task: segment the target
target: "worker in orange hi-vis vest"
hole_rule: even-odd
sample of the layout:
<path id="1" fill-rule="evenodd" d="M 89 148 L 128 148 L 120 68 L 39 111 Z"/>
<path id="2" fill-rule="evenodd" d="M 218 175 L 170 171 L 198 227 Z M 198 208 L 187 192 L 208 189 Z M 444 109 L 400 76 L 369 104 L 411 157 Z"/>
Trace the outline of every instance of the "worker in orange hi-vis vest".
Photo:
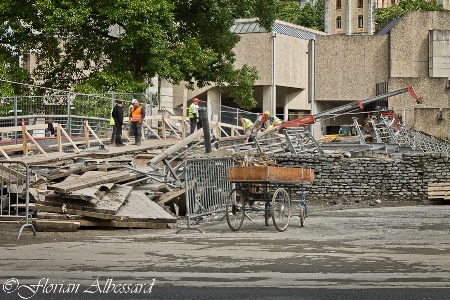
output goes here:
<path id="1" fill-rule="evenodd" d="M 142 123 L 145 117 L 145 109 L 142 107 L 137 99 L 133 99 L 132 102 L 133 106 L 131 107 L 130 108 L 130 116 L 129 120 L 130 126 L 130 136 L 135 136 L 135 145 L 141 145 L 142 133 Z"/>

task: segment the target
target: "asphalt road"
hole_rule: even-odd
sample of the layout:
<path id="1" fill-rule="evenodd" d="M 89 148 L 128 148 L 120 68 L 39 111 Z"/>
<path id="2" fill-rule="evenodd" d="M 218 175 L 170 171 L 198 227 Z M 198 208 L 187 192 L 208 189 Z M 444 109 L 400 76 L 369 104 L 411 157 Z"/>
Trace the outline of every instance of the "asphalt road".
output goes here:
<path id="1" fill-rule="evenodd" d="M 232 232 L 218 214 L 213 221 L 203 221 L 193 227 L 200 228 L 204 234 L 194 230 L 184 230 L 177 234 L 177 230 L 84 230 L 72 233 L 50 233 L 38 232 L 35 238 L 30 231 L 24 231 L 17 241 L 17 227 L 6 227 L 1 223 L 0 268 L 0 299 L 104 299 L 450 299 L 450 205 L 415 205 L 413 206 L 349 208 L 345 207 L 310 207 L 310 214 L 303 229 L 299 225 L 299 218 L 295 216 L 286 232 L 279 232 L 271 225 L 266 227 L 261 216 L 251 215 L 253 221 L 245 220 L 240 232 Z"/>

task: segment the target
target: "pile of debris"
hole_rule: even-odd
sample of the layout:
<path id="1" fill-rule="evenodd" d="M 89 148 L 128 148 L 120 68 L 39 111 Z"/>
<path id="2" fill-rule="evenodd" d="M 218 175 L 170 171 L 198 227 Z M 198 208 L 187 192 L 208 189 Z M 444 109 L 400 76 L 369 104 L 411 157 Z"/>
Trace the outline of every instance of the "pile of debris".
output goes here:
<path id="1" fill-rule="evenodd" d="M 37 229 L 41 231 L 71 231 L 76 230 L 81 226 L 88 227 L 159 228 L 171 228 L 176 227 L 177 218 L 156 202 L 175 192 L 177 192 L 165 184 L 152 179 L 147 169 L 136 168 L 132 158 L 129 154 L 121 157 L 100 159 L 91 159 L 79 158 L 70 162 L 31 166 L 30 199 L 30 208 L 33 214 L 33 221 Z M 20 197 L 25 199 L 25 194 Z"/>

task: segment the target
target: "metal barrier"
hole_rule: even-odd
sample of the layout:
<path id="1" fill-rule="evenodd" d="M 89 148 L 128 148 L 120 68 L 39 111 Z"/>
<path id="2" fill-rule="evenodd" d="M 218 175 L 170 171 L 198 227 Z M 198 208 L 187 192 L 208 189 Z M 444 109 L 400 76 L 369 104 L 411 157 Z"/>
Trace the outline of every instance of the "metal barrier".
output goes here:
<path id="1" fill-rule="evenodd" d="M 25 163 L 18 161 L 6 161 L 8 162 L 0 161 L 0 179 L 1 183 L 0 194 L 0 219 L 12 219 L 17 218 L 21 220 L 25 220 L 25 224 L 21 228 L 18 235 L 18 240 L 20 237 L 22 232 L 25 227 L 31 227 L 32 230 L 35 236 L 36 232 L 33 225 L 29 222 L 29 171 L 28 167 Z"/>
<path id="2" fill-rule="evenodd" d="M 227 167 L 234 166 L 234 161 L 229 157 L 224 158 L 190 159 L 185 162 L 185 178 L 186 214 L 188 221 L 188 227 L 179 229 L 177 233 L 185 229 L 194 229 L 203 232 L 197 228 L 190 228 L 191 218 L 194 218 L 212 214 L 212 213 L 225 211 L 226 205 L 226 197 L 231 189 L 231 183 L 226 180 L 226 171 Z"/>

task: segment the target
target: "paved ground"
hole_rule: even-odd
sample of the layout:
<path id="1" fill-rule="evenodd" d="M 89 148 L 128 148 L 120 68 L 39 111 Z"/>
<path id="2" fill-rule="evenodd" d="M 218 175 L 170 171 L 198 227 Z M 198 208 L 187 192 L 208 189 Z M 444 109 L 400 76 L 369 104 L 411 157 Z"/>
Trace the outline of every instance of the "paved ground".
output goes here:
<path id="1" fill-rule="evenodd" d="M 195 293 L 204 288 L 201 299 L 209 299 L 203 292 L 209 290 L 213 296 L 221 291 L 213 287 L 231 288 L 235 286 L 237 292 L 259 291 L 263 299 L 282 299 L 267 292 L 271 288 L 285 288 L 286 295 L 295 295 L 295 289 L 321 288 L 315 297 L 299 297 L 295 299 L 356 299 L 354 294 L 362 293 L 360 299 L 369 299 L 368 288 L 379 292 L 370 294 L 382 297 L 386 287 L 397 293 L 392 299 L 445 299 L 440 297 L 448 292 L 445 288 L 450 288 L 450 205 L 412 205 L 403 206 L 380 206 L 310 207 L 310 214 L 304 228 L 299 227 L 299 217 L 292 218 L 291 225 L 285 232 L 278 232 L 272 225 L 266 227 L 260 215 L 252 215 L 253 221 L 245 220 L 242 229 L 233 233 L 228 227 L 225 220 L 205 222 L 192 226 L 203 229 L 204 234 L 191 230 L 184 230 L 177 234 L 175 230 L 84 230 L 72 233 L 50 233 L 38 232 L 36 238 L 27 229 L 17 241 L 18 225 L 1 224 L 0 265 L 0 296 L 5 291 L 12 291 L 7 299 L 19 299 L 17 284 L 24 290 L 29 284 L 47 283 L 47 288 L 53 284 L 65 287 L 69 284 L 79 284 L 85 287 L 100 286 L 104 288 L 108 283 L 153 285 L 152 299 L 195 299 Z M 192 298 L 180 295 L 167 297 L 169 291 L 175 292 L 172 285 L 193 294 Z M 82 295 L 67 292 L 71 297 L 51 299 L 83 299 Z M 345 297 L 334 296 L 340 289 Z M 404 291 L 412 288 L 417 291 L 412 294 Z M 239 293 L 233 298 L 231 292 L 229 299 L 240 299 Z M 118 299 L 142 299 L 136 296 Z M 42 288 L 36 293 L 42 295 Z"/>

